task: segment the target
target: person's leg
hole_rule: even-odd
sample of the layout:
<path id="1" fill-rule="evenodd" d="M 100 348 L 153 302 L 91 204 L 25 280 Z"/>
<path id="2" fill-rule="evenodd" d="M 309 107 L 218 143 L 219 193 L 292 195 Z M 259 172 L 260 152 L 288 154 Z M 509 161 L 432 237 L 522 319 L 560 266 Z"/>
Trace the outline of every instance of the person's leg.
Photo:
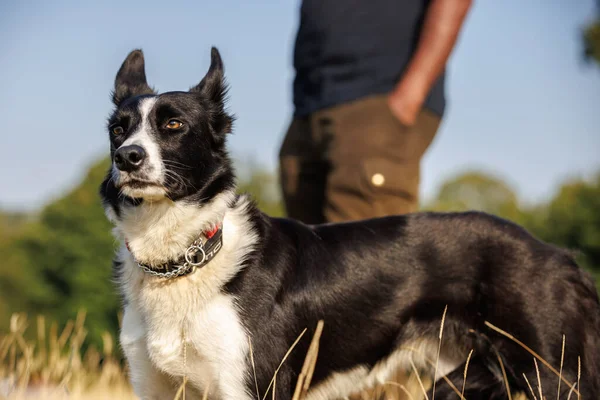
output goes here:
<path id="1" fill-rule="evenodd" d="M 315 113 L 313 119 L 327 122 L 319 132 L 321 139 L 326 145 L 326 157 L 330 165 L 330 169 L 326 183 L 323 214 L 328 222 L 345 221 L 418 211 L 420 168 L 420 160 L 435 136 L 440 123 L 440 117 L 427 110 L 421 112 L 415 124 L 409 127 L 402 124 L 391 112 L 388 108 L 385 95 L 370 97 Z"/>
<path id="2" fill-rule="evenodd" d="M 309 118 L 295 118 L 291 123 L 280 150 L 279 156 L 280 166 L 280 180 L 285 208 L 288 217 L 310 224 L 324 223 L 323 206 L 324 192 L 327 167 L 321 157 L 315 142 Z"/>

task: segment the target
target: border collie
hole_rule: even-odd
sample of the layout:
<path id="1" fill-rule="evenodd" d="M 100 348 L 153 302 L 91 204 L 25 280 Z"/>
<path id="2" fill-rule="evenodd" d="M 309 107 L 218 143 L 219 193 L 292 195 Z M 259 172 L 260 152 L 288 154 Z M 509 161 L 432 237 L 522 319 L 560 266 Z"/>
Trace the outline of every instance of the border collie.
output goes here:
<path id="1" fill-rule="evenodd" d="M 132 50 L 117 73 L 112 99 L 116 107 L 108 122 L 112 165 L 100 190 L 105 210 L 122 245 L 115 258 L 115 275 L 125 303 L 120 341 L 129 364 L 134 391 L 143 399 L 172 399 L 185 376 L 188 395 L 227 400 L 263 398 L 270 386 L 280 400 L 291 398 L 318 320 L 325 321 L 308 400 L 339 399 L 387 380 L 397 368 L 411 369 L 413 365 L 437 378 L 435 399 L 459 398 L 448 382 L 461 390 L 467 356 L 471 350 L 464 397 L 468 399 L 505 399 L 509 390 L 529 393 L 526 379 L 549 396 L 558 391 L 565 400 L 569 394 L 591 400 L 600 398 L 600 304 L 592 278 L 577 266 L 570 253 L 537 240 L 514 223 L 479 212 L 455 213 L 419 213 L 338 224 L 310 226 L 288 219 L 272 218 L 260 212 L 247 196 L 236 194 L 235 175 L 226 148 L 226 135 L 231 132 L 233 119 L 225 108 L 226 87 L 220 53 L 213 47 L 210 67 L 205 77 L 189 91 L 158 94 L 147 84 L 142 51 Z M 272 386 L 272 379 L 287 351 L 306 327 L 307 331 L 279 369 Z M 533 356 L 517 340 L 532 350 L 559 374 L 538 360 L 540 383 Z M 438 348 L 443 314 L 443 338 Z"/>

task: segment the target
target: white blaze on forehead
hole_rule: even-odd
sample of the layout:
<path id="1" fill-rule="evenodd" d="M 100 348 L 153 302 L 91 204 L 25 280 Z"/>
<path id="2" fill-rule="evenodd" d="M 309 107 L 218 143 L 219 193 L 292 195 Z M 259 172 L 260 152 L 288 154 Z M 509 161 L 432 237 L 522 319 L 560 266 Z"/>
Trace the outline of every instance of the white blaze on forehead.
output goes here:
<path id="1" fill-rule="evenodd" d="M 158 97 L 144 98 L 140 103 L 138 108 L 141 118 L 141 122 L 137 128 L 125 142 L 121 146 L 137 145 L 143 148 L 147 156 L 146 165 L 142 168 L 146 173 L 147 179 L 159 183 L 163 183 L 163 171 L 164 169 L 159 147 L 151 134 L 151 124 L 149 120 L 151 111 Z"/>

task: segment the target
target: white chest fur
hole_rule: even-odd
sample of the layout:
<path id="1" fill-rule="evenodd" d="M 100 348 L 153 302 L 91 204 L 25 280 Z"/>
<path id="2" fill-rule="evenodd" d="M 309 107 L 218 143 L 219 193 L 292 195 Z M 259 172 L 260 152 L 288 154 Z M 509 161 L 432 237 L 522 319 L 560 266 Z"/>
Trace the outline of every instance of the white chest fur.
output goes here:
<path id="1" fill-rule="evenodd" d="M 121 343 L 131 367 L 132 381 L 138 394 L 149 392 L 153 382 L 149 382 L 157 373 L 171 377 L 176 387 L 186 375 L 189 385 L 201 392 L 208 389 L 211 399 L 236 399 L 245 400 L 251 398 L 246 391 L 246 380 L 249 375 L 248 360 L 248 336 L 240 320 L 234 297 L 223 293 L 221 289 L 239 270 L 256 240 L 243 211 L 245 203 L 238 203 L 236 207 L 226 212 L 223 217 L 223 248 L 208 265 L 185 277 L 166 281 L 149 276 L 140 270 L 130 253 L 123 246 L 118 257 L 123 263 L 119 283 L 127 302 L 121 335 Z M 169 391 L 154 388 L 154 392 L 164 393 Z M 160 398 L 153 394 L 143 398 Z"/>
<path id="2" fill-rule="evenodd" d="M 174 382 L 181 382 L 185 375 L 190 385 L 201 392 L 208 391 L 212 398 L 233 399 L 247 399 L 246 386 L 248 339 L 244 329 L 240 323 L 233 297 L 221 294 L 216 296 L 202 308 L 193 310 L 183 305 L 177 311 L 154 313 L 146 311 L 139 312 L 129 305 L 126 310 L 121 337 L 121 341 L 126 353 L 133 353 L 128 351 L 127 346 L 141 346 L 144 351 L 139 356 L 146 357 L 153 367 L 174 378 Z M 137 361 L 131 359 L 132 366 Z"/>

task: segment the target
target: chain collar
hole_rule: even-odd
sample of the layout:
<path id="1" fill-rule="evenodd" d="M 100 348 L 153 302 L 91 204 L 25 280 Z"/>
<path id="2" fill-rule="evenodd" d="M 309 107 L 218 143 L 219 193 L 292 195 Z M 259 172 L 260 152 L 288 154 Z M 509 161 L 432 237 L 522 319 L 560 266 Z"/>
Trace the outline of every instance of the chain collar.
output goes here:
<path id="1" fill-rule="evenodd" d="M 136 261 L 139 267 L 147 274 L 157 277 L 169 279 L 187 275 L 193 273 L 196 269 L 204 266 L 213 259 L 216 254 L 222 249 L 222 228 L 218 226 L 211 231 L 205 232 L 188 247 L 181 258 L 175 261 L 162 264 L 157 266 L 153 266 Z M 131 253 L 131 251 L 126 241 L 126 246 Z M 206 239 L 203 243 L 202 237 Z"/>

